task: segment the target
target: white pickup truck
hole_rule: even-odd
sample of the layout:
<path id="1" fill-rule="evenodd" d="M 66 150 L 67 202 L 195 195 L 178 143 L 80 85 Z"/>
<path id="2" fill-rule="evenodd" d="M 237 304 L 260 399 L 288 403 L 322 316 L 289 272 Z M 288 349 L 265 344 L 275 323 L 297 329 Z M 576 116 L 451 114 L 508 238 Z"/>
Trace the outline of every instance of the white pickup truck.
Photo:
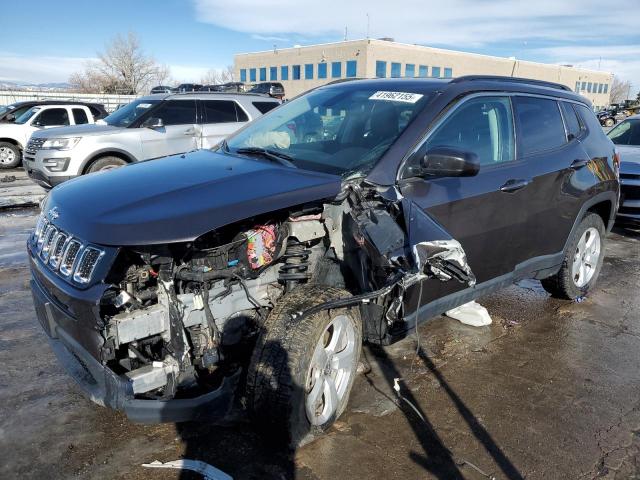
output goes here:
<path id="1" fill-rule="evenodd" d="M 0 169 L 7 169 L 17 167 L 21 163 L 23 151 L 32 133 L 44 129 L 74 125 L 95 123 L 95 119 L 91 111 L 87 106 L 74 104 L 70 105 L 63 105 L 48 104 L 33 107 L 26 111 L 12 123 L 0 123 Z"/>

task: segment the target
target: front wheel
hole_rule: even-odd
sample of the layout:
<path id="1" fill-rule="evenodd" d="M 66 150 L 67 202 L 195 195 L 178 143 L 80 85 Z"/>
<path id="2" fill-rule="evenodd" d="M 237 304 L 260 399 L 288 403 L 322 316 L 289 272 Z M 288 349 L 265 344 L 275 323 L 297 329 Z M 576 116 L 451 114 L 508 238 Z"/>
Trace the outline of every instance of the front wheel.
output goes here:
<path id="1" fill-rule="evenodd" d="M 615 124 L 615 120 L 610 118 L 605 120 L 605 126 L 607 127 L 611 127 Z"/>
<path id="2" fill-rule="evenodd" d="M 604 254 L 604 248 L 605 226 L 600 216 L 593 213 L 587 213 L 570 239 L 561 268 L 557 274 L 541 281 L 543 288 L 554 296 L 561 298 L 572 299 L 586 295 L 592 289 L 595 284 L 603 262 Z"/>
<path id="3" fill-rule="evenodd" d="M 292 446 L 298 446 L 306 443 L 329 428 L 345 409 L 357 371 L 362 341 L 362 327 L 358 309 L 354 307 L 324 311 L 296 320 L 290 316 L 328 300 L 349 296 L 348 292 L 332 287 L 305 285 L 284 296 L 268 317 L 256 345 L 247 376 L 247 401 L 256 422 Z"/>
<path id="4" fill-rule="evenodd" d="M 121 167 L 127 164 L 127 162 L 119 157 L 111 156 L 106 156 L 98 159 L 93 162 L 87 171 L 87 173 L 93 173 L 101 171 L 106 171 Z"/>
<path id="5" fill-rule="evenodd" d="M 21 155 L 19 147 L 11 143 L 7 142 L 0 142 L 0 169 L 8 169 L 17 167 L 21 161 Z"/>

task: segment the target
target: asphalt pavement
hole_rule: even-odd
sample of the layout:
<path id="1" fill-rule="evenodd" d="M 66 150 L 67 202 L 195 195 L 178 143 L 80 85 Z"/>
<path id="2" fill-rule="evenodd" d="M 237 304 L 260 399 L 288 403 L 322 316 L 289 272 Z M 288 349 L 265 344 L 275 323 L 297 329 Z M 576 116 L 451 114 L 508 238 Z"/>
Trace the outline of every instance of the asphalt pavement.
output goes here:
<path id="1" fill-rule="evenodd" d="M 638 478 L 640 474 L 640 234 L 636 230 L 618 229 L 608 237 L 605 261 L 596 291 L 580 303 L 549 298 L 537 281 L 525 281 L 502 292 L 480 299 L 493 318 L 492 326 L 473 328 L 441 316 L 421 326 L 418 333 L 390 347 L 363 349 L 372 371 L 358 376 L 347 411 L 326 435 L 289 455 L 275 449 L 243 419 L 224 425 L 191 424 L 141 425 L 131 424 L 124 416 L 88 402 L 55 359 L 36 320 L 28 286 L 29 273 L 24 244 L 35 221 L 36 210 L 13 209 L 0 212 L 0 440 L 0 478 L 41 479 L 153 479 L 200 478 L 174 470 L 147 470 L 140 464 L 184 458 L 202 460 L 239 479 L 297 478 L 302 479 L 446 479 L 525 478 L 529 479 Z M 397 397 L 392 387 L 395 378 L 399 378 L 403 400 Z"/>

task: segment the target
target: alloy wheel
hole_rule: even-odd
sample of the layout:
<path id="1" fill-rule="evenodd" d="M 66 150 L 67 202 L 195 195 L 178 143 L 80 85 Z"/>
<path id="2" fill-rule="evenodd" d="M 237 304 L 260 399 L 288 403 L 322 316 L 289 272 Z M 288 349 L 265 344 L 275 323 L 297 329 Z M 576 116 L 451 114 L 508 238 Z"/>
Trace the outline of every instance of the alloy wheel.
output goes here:
<path id="1" fill-rule="evenodd" d="M 601 252 L 601 241 L 599 232 L 596 228 L 590 227 L 582 235 L 577 245 L 572 264 L 572 277 L 576 286 L 580 288 L 584 286 L 590 281 L 594 274 L 597 267 Z"/>

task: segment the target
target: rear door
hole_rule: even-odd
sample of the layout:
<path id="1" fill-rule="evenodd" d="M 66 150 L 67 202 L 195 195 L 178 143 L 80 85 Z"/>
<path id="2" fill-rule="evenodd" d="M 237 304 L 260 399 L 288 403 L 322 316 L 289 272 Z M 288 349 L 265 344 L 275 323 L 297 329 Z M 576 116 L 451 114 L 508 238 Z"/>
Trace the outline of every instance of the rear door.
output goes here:
<path id="1" fill-rule="evenodd" d="M 161 119 L 164 127 L 152 128 L 139 127 L 144 160 L 187 152 L 198 148 L 197 136 L 198 128 L 196 117 L 196 101 L 192 99 L 172 99 L 161 103 L 158 107 L 147 114 L 146 118 L 152 117 Z"/>
<path id="2" fill-rule="evenodd" d="M 460 242 L 467 255 L 468 262 L 479 284 L 513 272 L 517 260 L 513 250 L 521 243 L 526 216 L 521 210 L 527 195 L 527 179 L 516 156 L 515 130 L 510 97 L 498 95 L 481 95 L 467 98 L 459 103 L 435 128 L 418 150 L 420 156 L 432 148 L 446 146 L 476 153 L 481 165 L 479 173 L 472 177 L 439 178 L 428 180 L 416 178 L 400 182 L 401 193 L 443 226 L 452 237 Z M 466 287 L 456 282 L 441 282 L 433 280 L 423 282 L 423 304 Z M 407 164 L 404 168 L 405 175 L 409 175 L 414 166 Z"/>
<path id="3" fill-rule="evenodd" d="M 200 148 L 210 149 L 228 136 L 233 133 L 249 121 L 249 117 L 239 104 L 233 100 L 225 99 L 214 99 L 210 100 L 201 100 L 201 131 Z"/>

